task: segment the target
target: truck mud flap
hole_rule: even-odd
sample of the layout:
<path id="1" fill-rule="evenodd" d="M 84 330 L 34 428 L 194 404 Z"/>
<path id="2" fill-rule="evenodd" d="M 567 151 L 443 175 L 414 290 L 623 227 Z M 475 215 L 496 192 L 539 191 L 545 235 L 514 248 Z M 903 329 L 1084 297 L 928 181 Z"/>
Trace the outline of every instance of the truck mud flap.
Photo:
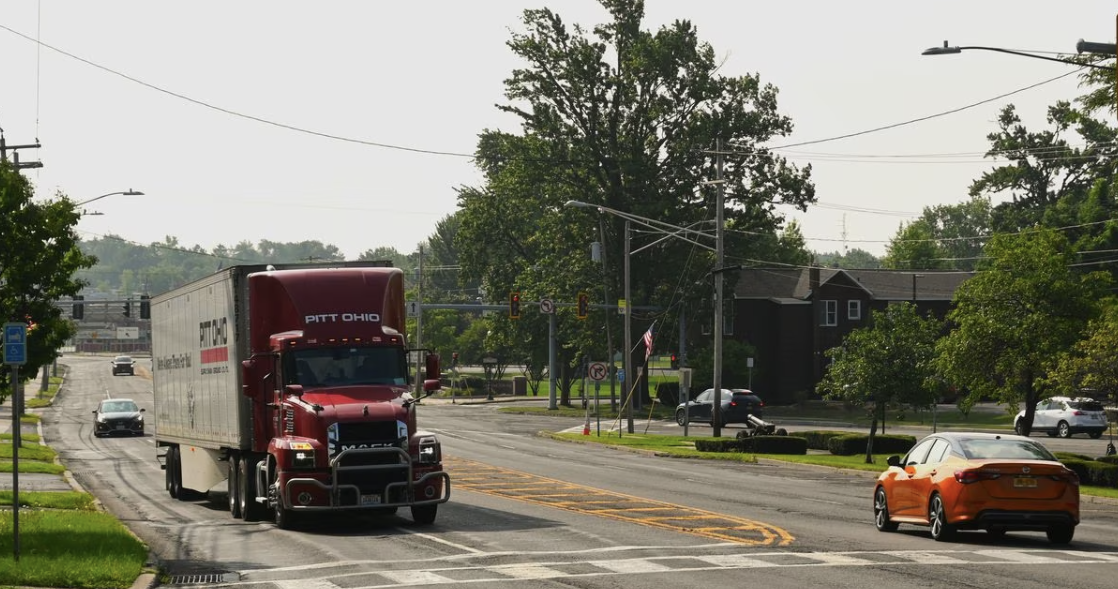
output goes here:
<path id="1" fill-rule="evenodd" d="M 449 474 L 441 470 L 426 473 L 416 478 L 411 457 L 404 449 L 390 447 L 377 448 L 362 448 L 343 450 L 330 460 L 330 484 L 308 477 L 289 478 L 284 487 L 282 501 L 287 508 L 296 511 L 363 510 L 431 505 L 446 502 L 450 499 L 451 484 Z M 329 497 L 330 505 L 310 504 L 299 497 L 300 489 L 305 491 L 308 486 L 324 491 Z M 430 496 L 420 496 L 419 490 L 429 491 L 437 486 L 439 492 Z M 359 479 L 366 483 L 363 489 L 361 484 L 347 481 L 347 477 Z"/>

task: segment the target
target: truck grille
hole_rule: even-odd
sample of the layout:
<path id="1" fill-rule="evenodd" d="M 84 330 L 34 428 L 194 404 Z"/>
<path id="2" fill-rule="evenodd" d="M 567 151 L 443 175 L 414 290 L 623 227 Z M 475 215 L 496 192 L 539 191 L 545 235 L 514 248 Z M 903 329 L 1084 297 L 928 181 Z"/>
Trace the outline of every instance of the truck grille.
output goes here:
<path id="1" fill-rule="evenodd" d="M 406 426 L 396 421 L 336 423 L 328 427 L 328 449 L 331 459 L 345 449 L 356 448 L 406 448 L 407 440 Z M 338 473 L 338 484 L 355 485 L 360 488 L 362 494 L 382 493 L 388 483 L 407 481 L 407 465 L 402 463 L 397 452 L 387 451 L 385 452 L 366 452 L 347 455 L 339 466 L 350 467 L 401 464 L 401 469 L 379 469 L 344 471 Z"/>

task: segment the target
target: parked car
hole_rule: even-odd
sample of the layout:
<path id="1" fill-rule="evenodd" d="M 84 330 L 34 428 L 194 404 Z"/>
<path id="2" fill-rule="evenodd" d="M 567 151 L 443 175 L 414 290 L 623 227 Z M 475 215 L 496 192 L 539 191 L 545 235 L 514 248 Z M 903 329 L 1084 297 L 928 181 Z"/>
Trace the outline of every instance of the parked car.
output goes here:
<path id="1" fill-rule="evenodd" d="M 114 376 L 121 374 L 134 375 L 134 370 L 135 360 L 129 356 L 121 355 L 116 357 L 111 361 L 112 369 L 112 373 Z"/>
<path id="2" fill-rule="evenodd" d="M 1051 437 L 1067 438 L 1077 433 L 1087 433 L 1092 439 L 1098 439 L 1106 430 L 1108 423 L 1104 406 L 1099 402 L 1087 397 L 1070 398 L 1057 396 L 1042 400 L 1037 404 L 1031 431 L 1045 433 Z M 1015 433 L 1022 436 L 1024 432 L 1023 422 L 1025 411 L 1023 410 L 1015 417 L 1014 424 Z"/>
<path id="3" fill-rule="evenodd" d="M 145 431 L 143 415 L 144 409 L 139 407 L 132 399 L 115 398 L 102 400 L 93 412 L 95 416 L 94 429 L 95 437 L 117 434 L 143 436 Z"/>
<path id="4" fill-rule="evenodd" d="M 1070 544 L 1079 521 L 1079 478 L 1040 443 L 1022 436 L 985 433 L 936 433 L 924 438 L 903 457 L 891 456 L 887 459 L 888 469 L 878 477 L 874 492 L 873 506 L 875 525 L 879 531 L 892 532 L 902 523 L 929 527 L 933 538 L 938 541 L 949 540 L 957 530 L 983 529 L 997 538 L 1009 531 L 1028 530 L 1045 531 L 1051 543 Z"/>
<path id="5" fill-rule="evenodd" d="M 720 417 L 722 426 L 732 423 L 748 424 L 746 416 L 751 414 L 760 419 L 762 418 L 763 401 L 754 393 L 747 389 L 722 389 Z M 709 388 L 685 404 L 681 402 L 677 407 L 676 414 L 676 420 L 679 425 L 684 425 L 686 417 L 691 422 L 701 422 L 712 423 L 715 398 L 715 389 Z"/>

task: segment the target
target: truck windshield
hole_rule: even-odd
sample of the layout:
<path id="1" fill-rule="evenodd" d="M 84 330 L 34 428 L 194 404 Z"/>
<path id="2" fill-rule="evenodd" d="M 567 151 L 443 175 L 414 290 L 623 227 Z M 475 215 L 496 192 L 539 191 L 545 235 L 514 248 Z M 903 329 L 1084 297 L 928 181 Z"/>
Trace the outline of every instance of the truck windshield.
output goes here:
<path id="1" fill-rule="evenodd" d="M 346 347 L 342 348 L 320 348 L 297 350 L 288 354 L 285 363 L 285 384 L 300 384 L 306 387 L 360 385 L 378 384 L 406 386 L 408 379 L 406 358 L 403 349 L 387 347 Z"/>

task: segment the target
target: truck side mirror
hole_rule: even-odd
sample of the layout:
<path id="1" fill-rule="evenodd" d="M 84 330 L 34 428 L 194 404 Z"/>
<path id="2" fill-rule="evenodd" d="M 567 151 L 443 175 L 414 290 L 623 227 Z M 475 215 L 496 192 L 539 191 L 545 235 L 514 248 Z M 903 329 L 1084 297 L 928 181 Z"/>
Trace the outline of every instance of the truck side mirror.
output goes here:
<path id="1" fill-rule="evenodd" d="M 255 381 L 256 365 L 256 361 L 252 359 L 241 361 L 242 381 L 242 394 L 247 397 L 255 399 L 259 391 L 259 387 L 252 385 Z"/>

